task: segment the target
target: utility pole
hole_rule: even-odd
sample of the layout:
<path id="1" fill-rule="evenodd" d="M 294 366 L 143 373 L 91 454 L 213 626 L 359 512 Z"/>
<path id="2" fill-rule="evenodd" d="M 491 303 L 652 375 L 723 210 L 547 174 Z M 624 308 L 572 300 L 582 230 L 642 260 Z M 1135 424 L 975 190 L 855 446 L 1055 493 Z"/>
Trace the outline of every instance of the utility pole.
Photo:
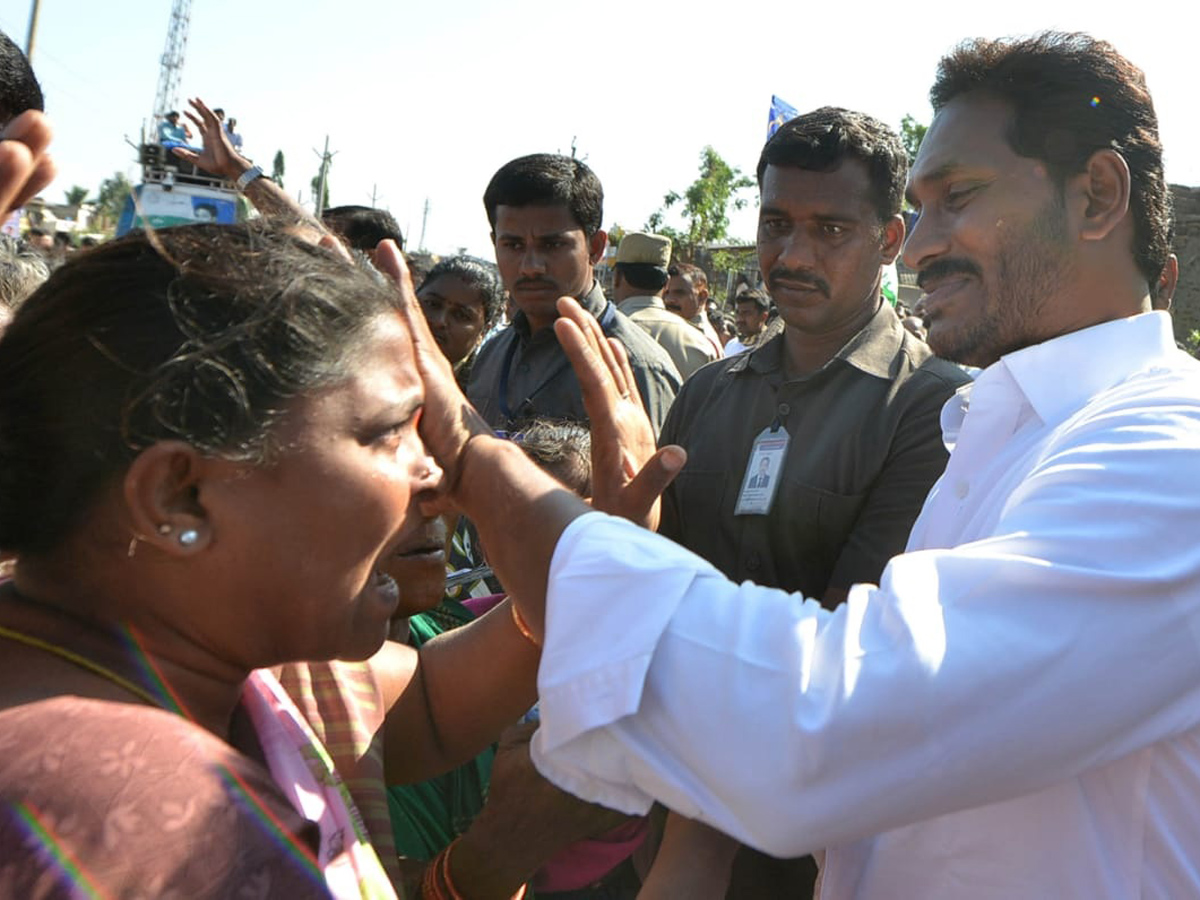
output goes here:
<path id="1" fill-rule="evenodd" d="M 322 159 L 319 171 L 317 190 L 317 195 L 314 202 L 315 216 L 319 219 L 324 211 L 324 205 L 325 191 L 328 169 L 335 153 L 331 154 L 329 150 L 329 138 L 326 134 L 323 153 L 318 153 L 314 147 L 313 151 Z"/>
<path id="2" fill-rule="evenodd" d="M 425 251 L 425 238 L 427 221 L 430 209 L 430 202 L 427 197 L 424 204 L 421 233 L 418 248 L 419 251 Z"/>
<path id="3" fill-rule="evenodd" d="M 28 26 L 25 53 L 28 60 L 32 63 L 38 17 L 40 6 L 40 0 L 32 0 L 30 17 Z"/>
<path id="4" fill-rule="evenodd" d="M 151 129 L 169 111 L 176 106 L 179 85 L 183 68 L 190 20 L 190 10 L 191 0 L 174 0 L 171 13 L 165 48 L 161 58 L 159 79 L 156 92 L 155 104 L 151 120 Z"/>
<path id="5" fill-rule="evenodd" d="M 377 208 L 377 184 L 373 184 L 372 188 L 371 197 L 371 205 L 372 209 Z"/>

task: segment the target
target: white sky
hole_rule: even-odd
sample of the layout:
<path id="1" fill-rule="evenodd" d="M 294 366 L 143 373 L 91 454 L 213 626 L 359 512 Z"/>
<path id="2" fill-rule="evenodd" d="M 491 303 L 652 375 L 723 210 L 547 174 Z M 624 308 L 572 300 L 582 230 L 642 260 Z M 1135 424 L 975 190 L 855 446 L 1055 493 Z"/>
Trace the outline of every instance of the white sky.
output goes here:
<path id="1" fill-rule="evenodd" d="M 927 92 L 939 57 L 963 37 L 1025 34 L 1046 28 L 1084 30 L 1108 40 L 1145 71 L 1157 105 L 1170 182 L 1200 185 L 1200 128 L 1196 115 L 1195 30 L 1200 18 L 1192 4 L 1163 0 L 1108 5 L 1022 0 L 886 4 L 873 0 L 800 4 L 747 0 L 724 5 L 618 0 L 597 4 L 520 0 L 510 2 L 405 0 L 194 0 L 180 99 L 198 94 L 238 119 L 248 153 L 268 171 L 277 148 L 286 154 L 285 187 L 307 199 L 326 133 L 336 154 L 330 177 L 332 203 L 370 203 L 374 187 L 379 205 L 392 210 L 414 249 L 420 236 L 423 203 L 431 202 L 424 246 L 440 254 L 461 248 L 491 257 L 481 195 L 492 173 L 507 160 L 534 151 L 569 151 L 572 141 L 606 187 L 605 224 L 639 229 L 669 189 L 683 189 L 694 179 L 702 146 L 711 143 L 726 160 L 751 174 L 764 138 L 770 96 L 775 93 L 802 111 L 831 103 L 868 112 L 897 127 L 905 112 L 929 122 Z M 152 108 L 171 6 L 170 0 L 43 0 L 33 59 L 56 130 L 54 149 L 61 176 L 43 195 L 55 202 L 75 183 L 95 192 L 101 180 L 118 170 L 139 181 L 134 152 L 122 138 L 135 138 Z M 24 47 L 30 0 L 0 0 L 0 28 Z M 752 238 L 754 212 L 734 216 L 734 237 Z"/>

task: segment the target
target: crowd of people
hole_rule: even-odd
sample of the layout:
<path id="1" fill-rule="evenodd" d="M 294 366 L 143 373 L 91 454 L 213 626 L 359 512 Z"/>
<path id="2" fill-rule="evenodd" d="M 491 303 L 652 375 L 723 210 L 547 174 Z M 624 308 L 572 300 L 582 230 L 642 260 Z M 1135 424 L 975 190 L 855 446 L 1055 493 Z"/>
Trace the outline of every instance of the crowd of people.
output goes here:
<path id="1" fill-rule="evenodd" d="M 0 247 L 0 559 L 0 897 L 675 898 L 1176 898 L 1200 895 L 1200 551 L 1192 535 L 1200 501 L 1200 368 L 1175 345 L 1168 311 L 1179 273 L 1156 119 L 1142 73 L 1108 44 L 1078 33 L 965 42 L 941 60 L 930 96 L 936 116 L 913 162 L 891 128 L 865 113 L 824 106 L 786 122 L 766 141 L 757 164 L 759 288 L 746 279 L 728 297 L 735 333 L 711 299 L 707 273 L 653 232 L 624 234 L 605 289 L 602 182 L 582 160 L 540 152 L 503 163 L 481 192 L 496 259 L 406 257 L 396 220 L 382 210 L 339 206 L 314 219 L 246 158 L 221 112 L 194 98 L 174 157 L 235 184 L 259 213 L 251 223 L 140 230 L 51 264 L 13 240 Z M 55 176 L 40 88 L 20 50 L 0 34 L 0 213 L 22 206 Z M 924 293 L 912 312 L 885 297 L 882 273 L 902 256 Z"/>

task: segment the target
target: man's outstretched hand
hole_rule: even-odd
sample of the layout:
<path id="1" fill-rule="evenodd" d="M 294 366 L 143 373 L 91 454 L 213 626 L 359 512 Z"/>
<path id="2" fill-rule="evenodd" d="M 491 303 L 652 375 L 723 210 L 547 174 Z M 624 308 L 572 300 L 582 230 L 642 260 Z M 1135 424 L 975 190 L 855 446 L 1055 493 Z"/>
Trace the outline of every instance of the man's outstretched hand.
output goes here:
<path id="1" fill-rule="evenodd" d="M 425 401 L 420 424 L 420 434 L 427 448 L 446 474 L 446 489 L 452 492 L 458 483 L 459 468 L 467 442 L 476 435 L 491 435 L 492 431 L 470 404 L 459 387 L 449 362 L 433 338 L 416 296 L 408 269 L 402 254 L 393 240 L 381 241 L 376 250 L 375 266 L 397 284 L 400 296 L 400 314 L 407 324 L 413 343 L 415 362 L 425 390 Z"/>
<path id="2" fill-rule="evenodd" d="M 625 350 L 618 341 L 606 339 L 598 322 L 573 299 L 565 297 L 558 301 L 560 316 L 554 327 L 559 341 L 570 360 L 582 389 L 584 404 L 591 422 L 594 508 L 627 518 L 653 530 L 658 526 L 660 496 L 686 462 L 685 450 L 673 445 L 656 450 L 655 434 L 644 409 Z"/>

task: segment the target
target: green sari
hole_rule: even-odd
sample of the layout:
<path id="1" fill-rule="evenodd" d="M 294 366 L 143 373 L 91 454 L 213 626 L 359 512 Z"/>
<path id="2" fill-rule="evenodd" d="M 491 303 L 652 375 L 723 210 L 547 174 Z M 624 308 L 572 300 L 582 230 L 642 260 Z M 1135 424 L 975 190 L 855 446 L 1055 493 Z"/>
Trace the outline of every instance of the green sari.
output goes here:
<path id="1" fill-rule="evenodd" d="M 472 760 L 445 774 L 421 783 L 388 787 L 388 804 L 396 847 L 400 856 L 426 861 L 430 860 L 466 830 L 485 802 L 495 748 L 489 747 Z M 409 644 L 419 647 L 436 635 L 473 621 L 474 616 L 459 601 L 446 599 L 431 611 L 410 618 Z"/>

